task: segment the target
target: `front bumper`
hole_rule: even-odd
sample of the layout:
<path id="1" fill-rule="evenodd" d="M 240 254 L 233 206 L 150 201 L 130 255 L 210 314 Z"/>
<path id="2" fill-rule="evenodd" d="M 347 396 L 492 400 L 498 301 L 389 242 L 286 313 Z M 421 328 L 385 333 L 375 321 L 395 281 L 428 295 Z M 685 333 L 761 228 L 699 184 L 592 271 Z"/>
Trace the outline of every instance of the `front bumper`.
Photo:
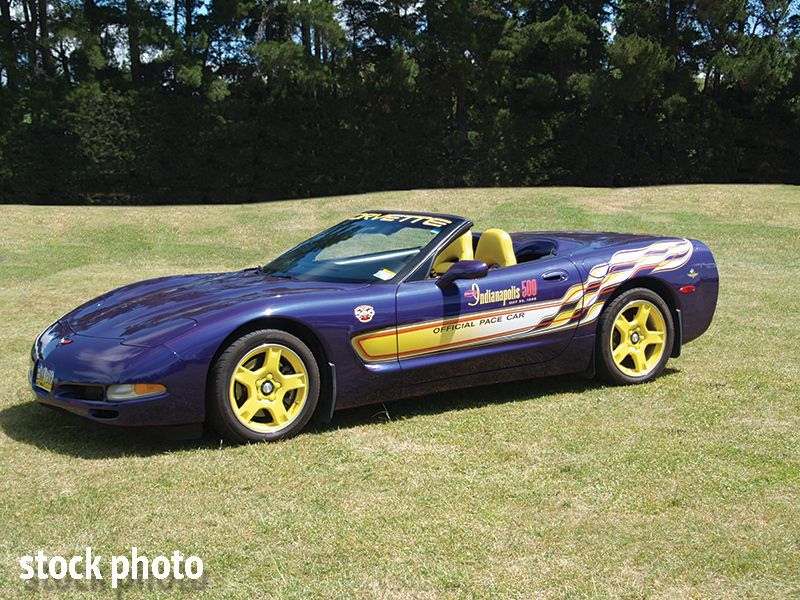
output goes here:
<path id="1" fill-rule="evenodd" d="M 119 339 L 91 338 L 74 334 L 65 323 L 57 322 L 40 335 L 32 348 L 29 381 L 35 398 L 40 404 L 69 412 L 94 421 L 127 426 L 181 425 L 202 422 L 205 418 L 205 383 L 207 365 L 185 361 L 165 346 L 146 348 L 123 345 Z M 158 383 L 166 386 L 166 392 L 157 396 L 121 401 L 109 401 L 106 396 L 110 385 L 122 383 Z M 39 369 L 47 369 L 46 377 L 40 377 Z"/>

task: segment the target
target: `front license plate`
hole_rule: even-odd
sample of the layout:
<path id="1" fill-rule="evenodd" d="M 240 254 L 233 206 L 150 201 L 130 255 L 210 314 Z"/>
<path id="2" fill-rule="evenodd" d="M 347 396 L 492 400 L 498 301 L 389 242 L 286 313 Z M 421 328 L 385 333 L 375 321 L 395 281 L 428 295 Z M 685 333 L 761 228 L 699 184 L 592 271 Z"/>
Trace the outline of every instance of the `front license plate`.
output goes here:
<path id="1" fill-rule="evenodd" d="M 54 369 L 48 364 L 41 361 L 37 362 L 35 385 L 40 388 L 44 389 L 49 394 L 52 390 L 54 378 Z"/>

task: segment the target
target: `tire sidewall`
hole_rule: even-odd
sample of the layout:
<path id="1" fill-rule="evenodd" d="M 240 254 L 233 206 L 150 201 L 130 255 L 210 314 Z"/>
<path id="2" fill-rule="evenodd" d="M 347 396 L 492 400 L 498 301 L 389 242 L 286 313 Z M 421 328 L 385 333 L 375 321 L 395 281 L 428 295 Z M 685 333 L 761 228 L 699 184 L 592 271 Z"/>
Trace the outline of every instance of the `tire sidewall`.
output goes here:
<path id="1" fill-rule="evenodd" d="M 275 441 L 294 436 L 307 424 L 315 410 L 319 398 L 320 384 L 319 368 L 314 355 L 300 339 L 284 331 L 266 329 L 253 331 L 242 336 L 229 345 L 221 354 L 212 367 L 207 400 L 208 419 L 213 428 L 223 437 L 240 444 L 252 442 Z M 303 363 L 306 374 L 307 386 L 307 396 L 300 413 L 282 428 L 269 432 L 257 431 L 244 424 L 234 412 L 230 397 L 231 378 L 240 361 L 253 350 L 264 345 L 283 346 L 295 353 Z"/>
<path id="2" fill-rule="evenodd" d="M 643 383 L 652 380 L 661 374 L 671 354 L 674 341 L 674 323 L 670 309 L 661 296 L 648 288 L 633 288 L 624 292 L 612 300 L 601 314 L 598 325 L 597 346 L 598 363 L 597 370 L 601 378 L 611 383 L 625 385 Z M 655 367 L 642 375 L 634 376 L 624 372 L 619 368 L 611 353 L 611 339 L 614 329 L 614 325 L 621 312 L 630 304 L 640 300 L 648 302 L 658 309 L 664 321 L 666 335 L 662 356 Z"/>

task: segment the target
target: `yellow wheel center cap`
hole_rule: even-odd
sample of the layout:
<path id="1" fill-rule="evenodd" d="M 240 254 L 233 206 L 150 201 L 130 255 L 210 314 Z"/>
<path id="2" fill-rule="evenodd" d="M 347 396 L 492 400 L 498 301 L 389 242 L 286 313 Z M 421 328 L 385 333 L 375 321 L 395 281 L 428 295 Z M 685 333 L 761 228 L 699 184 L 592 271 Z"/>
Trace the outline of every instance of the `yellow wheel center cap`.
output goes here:
<path id="1" fill-rule="evenodd" d="M 633 332 L 630 339 L 632 344 L 638 344 L 641 338 L 638 332 Z"/>
<path id="2" fill-rule="evenodd" d="M 267 380 L 262 383 L 261 387 L 261 391 L 263 395 L 268 396 L 273 393 L 275 389 L 275 385 L 273 381 Z"/>

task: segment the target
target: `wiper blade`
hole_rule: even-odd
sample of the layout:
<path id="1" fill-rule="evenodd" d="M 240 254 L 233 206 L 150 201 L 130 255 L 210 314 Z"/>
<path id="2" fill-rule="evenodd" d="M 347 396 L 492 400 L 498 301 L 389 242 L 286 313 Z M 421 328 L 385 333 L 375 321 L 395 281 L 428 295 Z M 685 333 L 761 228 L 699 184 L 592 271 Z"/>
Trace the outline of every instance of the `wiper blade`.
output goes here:
<path id="1" fill-rule="evenodd" d="M 269 272 L 265 267 L 258 267 L 257 271 L 261 274 L 271 277 L 281 279 L 293 280 L 294 277 L 284 274 L 277 274 L 280 272 L 273 273 Z"/>

